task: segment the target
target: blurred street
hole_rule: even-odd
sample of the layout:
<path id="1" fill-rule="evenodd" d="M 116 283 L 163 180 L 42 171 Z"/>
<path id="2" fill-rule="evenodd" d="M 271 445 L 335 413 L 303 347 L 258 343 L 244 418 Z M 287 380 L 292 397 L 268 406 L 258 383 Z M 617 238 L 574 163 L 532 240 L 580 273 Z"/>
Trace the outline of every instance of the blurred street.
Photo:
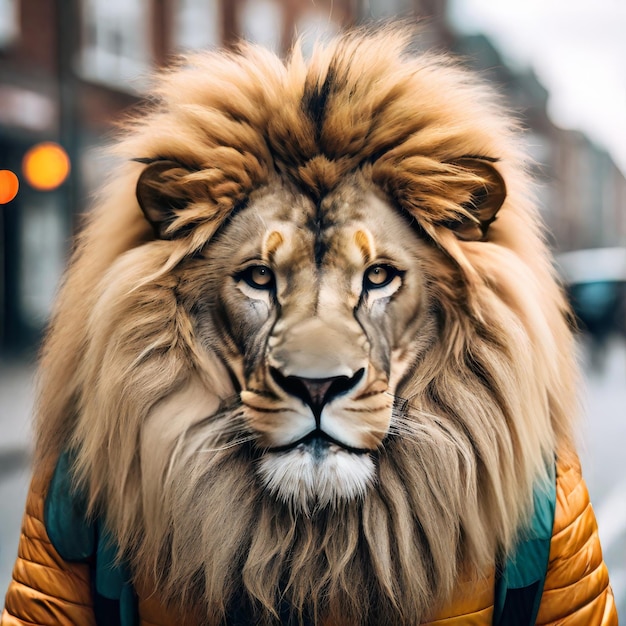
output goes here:
<path id="1" fill-rule="evenodd" d="M 34 366 L 27 361 L 5 362 L 0 360 L 0 606 L 4 605 L 4 597 L 15 559 L 24 505 L 30 477 L 30 454 L 32 441 L 31 418 L 33 402 Z"/>
<path id="2" fill-rule="evenodd" d="M 586 380 L 585 409 L 586 416 L 582 425 L 582 436 L 579 444 L 583 469 L 598 522 L 604 557 L 608 567 L 621 618 L 626 620 L 626 453 L 624 447 L 626 440 L 626 341 L 609 343 L 602 363 L 601 373 L 585 369 Z M 590 361 L 587 354 L 586 362 Z"/>
<path id="3" fill-rule="evenodd" d="M 585 367 L 587 389 L 583 397 L 586 415 L 581 428 L 580 451 L 585 475 L 598 520 L 603 549 L 621 615 L 626 616 L 626 455 L 624 449 L 626 438 L 626 342 L 613 341 L 604 356 L 602 372 L 592 372 Z M 0 602 L 4 598 L 16 553 L 20 526 L 29 478 L 29 465 L 31 436 L 30 417 L 33 400 L 33 383 L 34 369 L 31 363 L 0 363 L 0 504 Z M 588 361 L 587 351 L 582 347 L 583 362 Z"/>

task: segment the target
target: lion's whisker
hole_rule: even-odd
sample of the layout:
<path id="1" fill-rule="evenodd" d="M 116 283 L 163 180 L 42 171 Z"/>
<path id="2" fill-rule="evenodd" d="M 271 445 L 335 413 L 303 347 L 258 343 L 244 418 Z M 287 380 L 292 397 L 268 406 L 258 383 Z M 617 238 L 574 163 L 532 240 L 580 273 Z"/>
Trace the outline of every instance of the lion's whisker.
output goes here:
<path id="1" fill-rule="evenodd" d="M 215 447 L 201 448 L 195 451 L 198 453 L 209 453 L 220 452 L 228 450 L 245 444 L 253 441 L 257 438 L 251 434 L 219 446 Z"/>

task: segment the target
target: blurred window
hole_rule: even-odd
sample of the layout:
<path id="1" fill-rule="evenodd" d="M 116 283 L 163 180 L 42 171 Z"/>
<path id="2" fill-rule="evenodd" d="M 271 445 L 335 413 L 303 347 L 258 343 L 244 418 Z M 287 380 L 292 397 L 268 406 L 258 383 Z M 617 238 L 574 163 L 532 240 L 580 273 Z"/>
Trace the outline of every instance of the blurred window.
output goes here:
<path id="1" fill-rule="evenodd" d="M 179 49 L 199 49 L 218 46 L 221 42 L 221 15 L 218 0 L 177 0 L 175 5 L 174 22 L 174 34 L 175 46 Z"/>
<path id="2" fill-rule="evenodd" d="M 282 35 L 284 28 L 284 10 L 282 4 L 275 0 L 246 0 L 243 4 L 241 10 L 241 21 L 243 37 L 247 40 L 261 45 L 276 52 L 280 52 Z"/>
<path id="3" fill-rule="evenodd" d="M 19 303 L 21 312 L 28 325 L 34 328 L 41 328 L 48 319 L 65 262 L 65 244 L 66 234 L 64 230 L 63 215 L 57 195 L 43 194 L 22 205 L 21 222 L 21 246 L 19 286 Z"/>
<path id="4" fill-rule="evenodd" d="M 4 47 L 9 45 L 15 41 L 19 33 L 18 8 L 18 0 L 0 0 L 0 47 Z"/>
<path id="5" fill-rule="evenodd" d="M 137 79 L 145 75 L 150 66 L 151 60 L 149 41 L 150 11 L 147 0 L 87 0 L 84 4 L 84 44 L 82 60 L 82 71 L 87 78 L 125 88 L 131 91 L 140 89 L 141 85 Z"/>

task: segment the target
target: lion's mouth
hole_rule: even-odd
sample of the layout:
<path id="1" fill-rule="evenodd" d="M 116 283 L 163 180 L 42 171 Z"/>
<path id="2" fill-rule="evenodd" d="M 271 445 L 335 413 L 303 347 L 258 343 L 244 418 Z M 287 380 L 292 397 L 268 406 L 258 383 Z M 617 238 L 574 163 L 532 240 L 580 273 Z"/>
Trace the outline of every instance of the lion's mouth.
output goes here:
<path id="1" fill-rule="evenodd" d="M 353 454 L 368 454 L 373 451 L 369 449 L 353 447 L 338 440 L 319 428 L 316 428 L 304 436 L 288 444 L 268 448 L 266 452 L 275 453 L 287 452 L 299 447 L 309 449 L 315 456 L 324 454 L 330 447 L 335 446 Z"/>

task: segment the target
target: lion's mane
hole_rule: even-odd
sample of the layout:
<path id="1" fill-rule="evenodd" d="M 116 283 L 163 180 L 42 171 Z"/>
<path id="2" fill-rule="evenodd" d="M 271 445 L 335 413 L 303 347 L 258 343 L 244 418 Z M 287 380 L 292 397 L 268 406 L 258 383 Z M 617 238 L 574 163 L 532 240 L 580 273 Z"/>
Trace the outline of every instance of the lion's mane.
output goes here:
<path id="1" fill-rule="evenodd" d="M 74 447 L 77 455 L 76 479 L 88 490 L 92 511 L 104 516 L 142 587 L 156 588 L 169 604 L 194 608 L 203 623 L 217 624 L 232 601 L 250 602 L 261 624 L 279 610 L 278 588 L 293 608 L 338 618 L 345 624 L 418 624 L 448 598 L 459 577 L 487 572 L 499 551 L 509 549 L 529 511 L 533 486 L 554 454 L 570 449 L 575 377 L 566 303 L 556 282 L 544 241 L 515 127 L 492 91 L 445 57 L 407 54 L 411 34 L 388 28 L 372 33 L 351 33 L 315 50 L 307 62 L 295 51 L 287 63 L 254 46 L 193 56 L 159 78 L 150 107 L 126 126 L 114 150 L 122 159 L 87 218 L 61 291 L 43 352 L 37 428 L 39 464 L 49 470 L 62 448 Z M 396 422 L 377 458 L 377 481 L 362 500 L 300 516 L 264 494 L 247 453 L 239 405 L 224 358 L 196 339 L 189 313 L 194 295 L 184 281 L 183 260 L 198 252 L 246 197 L 277 175 L 319 198 L 351 172 L 361 169 L 416 226 L 437 250 L 437 263 L 429 268 L 438 312 L 436 338 L 425 346 L 398 393 Z M 447 225 L 467 199 L 458 169 L 451 164 L 460 155 L 490 155 L 507 187 L 507 198 L 485 241 L 460 241 Z M 165 158 L 183 164 L 191 171 L 169 191 L 192 200 L 171 227 L 184 235 L 156 240 L 134 197 L 137 180 L 146 161 Z"/>

